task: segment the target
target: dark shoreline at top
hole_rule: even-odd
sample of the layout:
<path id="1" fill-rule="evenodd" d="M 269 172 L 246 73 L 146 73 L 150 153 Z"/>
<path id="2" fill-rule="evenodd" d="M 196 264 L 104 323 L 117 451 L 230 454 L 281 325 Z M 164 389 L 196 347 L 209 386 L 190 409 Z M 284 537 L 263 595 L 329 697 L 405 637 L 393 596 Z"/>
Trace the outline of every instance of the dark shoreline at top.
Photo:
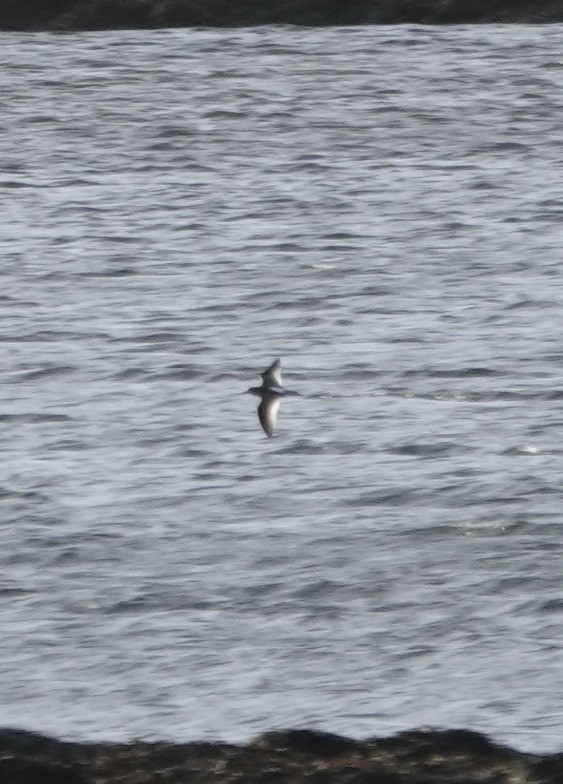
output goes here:
<path id="1" fill-rule="evenodd" d="M 535 4 L 526 0 L 267 0 L 134 0 L 8 0 L 4 0 L 0 8 L 0 31 L 74 31 L 128 29 L 155 29 L 175 27 L 249 27 L 267 25 L 334 26 L 395 24 L 420 24 L 433 25 L 491 23 L 563 23 L 563 0 L 536 0 Z"/>
<path id="2" fill-rule="evenodd" d="M 372 738 L 360 741 L 329 733 L 301 730 L 269 732 L 244 745 L 214 742 L 168 743 L 161 742 L 101 743 L 70 743 L 22 730 L 0 729 L 0 780 L 12 784 L 138 784 L 271 784 L 516 784 L 560 784 L 563 780 L 563 753 L 540 755 L 522 752 L 494 743 L 482 734 L 464 730 L 411 730 L 386 738 Z"/>

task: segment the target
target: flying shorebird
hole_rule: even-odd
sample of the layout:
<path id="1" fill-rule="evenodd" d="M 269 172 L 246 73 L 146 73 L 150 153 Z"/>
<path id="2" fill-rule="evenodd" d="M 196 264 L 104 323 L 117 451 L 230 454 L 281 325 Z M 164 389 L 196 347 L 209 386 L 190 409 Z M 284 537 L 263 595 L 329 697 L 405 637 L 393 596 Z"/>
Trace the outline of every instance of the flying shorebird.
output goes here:
<path id="1" fill-rule="evenodd" d="M 281 362 L 279 358 L 260 375 L 262 379 L 262 385 L 258 387 L 251 387 L 246 391 L 261 398 L 257 413 L 261 425 L 265 433 L 268 437 L 272 437 L 275 429 L 278 412 L 282 396 L 294 396 L 299 394 L 298 392 L 287 390 L 282 386 L 281 369 Z"/>

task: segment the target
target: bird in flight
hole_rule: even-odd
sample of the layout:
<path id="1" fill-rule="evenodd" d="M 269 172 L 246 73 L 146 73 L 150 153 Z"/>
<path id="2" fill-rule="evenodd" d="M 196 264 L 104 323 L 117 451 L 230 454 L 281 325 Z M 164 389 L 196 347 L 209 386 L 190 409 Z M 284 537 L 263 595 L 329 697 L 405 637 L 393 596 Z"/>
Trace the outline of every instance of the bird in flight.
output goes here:
<path id="1" fill-rule="evenodd" d="M 282 384 L 281 371 L 281 362 L 279 358 L 260 375 L 262 379 L 262 386 L 248 388 L 247 392 L 262 398 L 258 407 L 258 417 L 261 425 L 265 433 L 268 437 L 272 437 L 275 429 L 277 417 L 282 396 L 294 396 L 300 393 L 285 389 Z"/>

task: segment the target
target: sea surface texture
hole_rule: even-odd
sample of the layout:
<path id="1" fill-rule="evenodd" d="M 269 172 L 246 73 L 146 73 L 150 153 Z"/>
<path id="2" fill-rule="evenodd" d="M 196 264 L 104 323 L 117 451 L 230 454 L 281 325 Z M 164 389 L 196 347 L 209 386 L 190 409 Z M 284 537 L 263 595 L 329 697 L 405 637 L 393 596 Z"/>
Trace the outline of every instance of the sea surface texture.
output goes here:
<path id="1" fill-rule="evenodd" d="M 0 723 L 73 739 L 244 739 L 280 727 L 310 727 L 363 738 L 422 725 L 476 729 L 528 751 L 561 749 L 563 630 L 563 318 L 563 27 L 379 28 L 184 30 L 68 34 L 2 34 L 0 41 L 0 629 Z M 286 385 L 302 394 L 282 402 L 275 438 L 266 438 L 256 418 L 257 398 L 242 394 L 279 355 Z"/>

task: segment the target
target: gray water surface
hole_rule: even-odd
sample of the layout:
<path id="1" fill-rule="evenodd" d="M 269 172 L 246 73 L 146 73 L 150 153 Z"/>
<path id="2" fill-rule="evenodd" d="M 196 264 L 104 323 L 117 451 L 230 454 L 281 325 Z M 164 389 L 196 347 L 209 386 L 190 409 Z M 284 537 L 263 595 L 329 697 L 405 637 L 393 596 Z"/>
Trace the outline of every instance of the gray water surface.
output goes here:
<path id="1" fill-rule="evenodd" d="M 536 751 L 560 749 L 562 715 L 562 407 L 563 27 L 494 26 L 466 28 L 255 29 L 0 36 L 0 566 L 0 723 L 87 740 L 145 738 L 242 740 L 276 727 L 315 727 L 356 736 L 385 734 L 423 724 L 481 729 L 497 739 Z M 285 383 L 303 395 L 283 401 L 275 439 L 265 439 L 256 417 L 256 398 L 241 394 L 276 356 L 282 356 Z"/>

